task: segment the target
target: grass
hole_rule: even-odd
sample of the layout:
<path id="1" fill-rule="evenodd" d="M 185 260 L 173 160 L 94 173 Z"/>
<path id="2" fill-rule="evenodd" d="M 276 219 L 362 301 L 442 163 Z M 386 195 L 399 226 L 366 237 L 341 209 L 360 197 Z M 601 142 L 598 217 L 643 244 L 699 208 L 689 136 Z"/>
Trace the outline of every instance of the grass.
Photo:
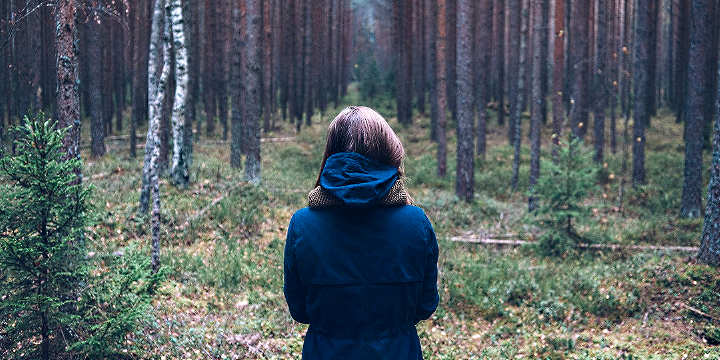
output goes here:
<path id="1" fill-rule="evenodd" d="M 508 189 L 512 150 L 507 144 L 506 129 L 491 121 L 486 161 L 476 160 L 476 199 L 468 205 L 454 197 L 454 124 L 449 125 L 448 177 L 436 176 L 435 145 L 428 140 L 429 119 L 416 113 L 412 126 L 402 126 L 385 114 L 404 142 L 408 156 L 405 166 L 411 193 L 431 219 L 441 241 L 440 276 L 441 305 L 431 319 L 418 326 L 426 359 L 497 359 L 501 358 L 582 359 L 619 359 L 720 358 L 720 351 L 711 345 L 720 342 L 720 325 L 681 306 L 688 305 L 720 318 L 720 279 L 715 270 L 696 264 L 677 254 L 663 253 L 590 252 L 568 259 L 539 257 L 530 248 L 486 248 L 449 241 L 449 237 L 468 233 L 513 234 L 528 238 L 536 237 L 538 231 L 527 223 L 525 193 Z M 294 141 L 262 143 L 262 186 L 241 184 L 244 172 L 229 166 L 229 143 L 210 142 L 202 135 L 195 148 L 190 189 L 178 190 L 162 179 L 162 262 L 169 276 L 154 302 L 156 322 L 127 340 L 141 345 L 141 358 L 284 359 L 299 358 L 305 326 L 292 322 L 282 296 L 282 254 L 286 227 L 293 212 L 306 205 L 305 195 L 314 185 L 323 149 L 326 126 L 339 109 L 332 109 L 322 116 L 316 114 L 313 126 L 304 128 Z M 581 231 L 599 234 L 615 243 L 697 246 L 702 222 L 678 218 L 683 163 L 682 130 L 667 113 L 660 113 L 648 131 L 647 166 L 649 185 L 635 191 L 627 187 L 622 212 L 618 204 L 621 154 L 608 154 L 602 189 L 588 201 L 597 210 L 578 224 Z M 100 211 L 99 221 L 89 234 L 98 251 L 110 252 L 129 243 L 149 244 L 147 218 L 136 215 L 142 165 L 140 159 L 130 159 L 126 149 L 116 146 L 103 159 L 88 159 L 84 171 L 96 187 L 94 202 Z M 226 197 L 190 226 L 182 229 L 184 221 L 221 195 Z M 277 128 L 264 137 L 296 136 L 292 125 L 279 120 Z M 519 189 L 527 188 L 529 150 L 523 147 Z M 549 127 L 543 128 L 543 156 L 548 156 Z M 356 92 L 351 90 L 347 103 L 360 103 Z"/>

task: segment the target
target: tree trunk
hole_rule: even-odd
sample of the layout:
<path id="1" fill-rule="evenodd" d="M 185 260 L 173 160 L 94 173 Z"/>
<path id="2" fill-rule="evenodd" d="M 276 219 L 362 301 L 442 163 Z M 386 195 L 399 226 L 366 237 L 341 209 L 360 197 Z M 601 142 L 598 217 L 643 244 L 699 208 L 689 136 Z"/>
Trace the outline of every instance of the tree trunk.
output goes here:
<path id="1" fill-rule="evenodd" d="M 446 135 L 447 99 L 447 91 L 446 80 L 447 72 L 446 68 L 447 64 L 446 59 L 447 23 L 446 0 L 437 0 L 437 24 L 436 47 L 435 53 L 436 57 L 435 68 L 437 82 L 436 85 L 438 108 L 437 129 L 437 154 L 438 176 L 443 177 L 446 175 L 447 142 Z"/>
<path id="2" fill-rule="evenodd" d="M 493 58 L 493 72 L 496 76 L 492 82 L 494 89 L 494 97 L 497 104 L 497 121 L 500 126 L 504 126 L 505 120 L 505 105 L 504 101 L 505 95 L 505 10 L 505 1 L 501 0 L 494 0 L 493 11 L 494 11 L 493 28 L 493 42 L 495 52 Z"/>
<path id="3" fill-rule="evenodd" d="M 104 90 L 103 85 L 103 64 L 104 60 L 102 55 L 101 34 L 104 33 L 103 28 L 107 26 L 107 23 L 101 22 L 99 13 L 90 13 L 91 19 L 83 29 L 88 32 L 86 46 L 88 77 L 89 97 L 89 103 L 91 122 L 91 153 L 93 157 L 102 157 L 105 153 L 105 146 L 104 142 L 105 130 L 103 99 Z"/>
<path id="4" fill-rule="evenodd" d="M 248 142 L 245 167 L 245 179 L 252 183 L 259 183 L 261 174 L 260 142 L 261 94 L 260 40 L 262 35 L 260 20 L 261 9 L 257 0 L 245 0 L 246 6 L 246 35 L 243 72 L 245 76 L 243 83 L 243 92 L 244 102 L 243 111 L 248 129 Z"/>
<path id="5" fill-rule="evenodd" d="M 242 157 L 244 150 L 243 108 L 242 89 L 242 52 L 244 39 L 241 30 L 242 13 L 240 7 L 233 7 L 232 14 L 233 31 L 231 48 L 232 54 L 232 64 L 229 91 L 230 89 L 231 106 L 232 110 L 231 115 L 231 128 L 230 160 L 231 168 L 242 168 Z"/>
<path id="6" fill-rule="evenodd" d="M 215 1 L 209 0 L 205 0 L 204 15 L 204 64 L 202 94 L 206 116 L 206 132 L 208 136 L 213 136 L 215 132 L 215 126 L 217 115 L 217 90 L 218 84 L 216 72 L 218 51 L 218 43 L 216 27 L 217 18 L 215 11 L 217 5 Z"/>
<path id="7" fill-rule="evenodd" d="M 152 198 L 152 222 L 151 226 L 152 246 L 152 252 L 151 263 L 153 272 L 157 272 L 159 268 L 160 206 L 159 179 L 160 137 L 160 122 L 163 115 L 165 100 L 167 93 L 171 68 L 170 63 L 170 53 L 171 21 L 168 17 L 163 20 L 163 28 L 162 49 L 157 49 L 163 52 L 163 60 L 161 73 L 154 98 L 153 108 L 151 112 L 153 115 L 150 119 L 148 129 L 148 141 L 152 143 L 149 165 L 150 169 L 150 179 Z M 154 0 L 158 3 L 155 7 L 155 13 L 160 12 L 160 15 L 154 14 L 154 20 L 158 17 L 163 17 L 163 13 L 165 0 Z M 155 21 L 153 21 L 153 27 L 155 27 Z M 146 145 L 146 151 L 149 149 Z"/>
<path id="8" fill-rule="evenodd" d="M 571 108 L 570 119 L 571 130 L 576 137 L 584 138 L 586 132 L 588 120 L 588 111 L 587 107 L 588 99 L 587 83 L 589 79 L 588 74 L 588 63 L 589 59 L 588 42 L 589 31 L 588 27 L 589 5 L 589 1 L 585 0 L 572 0 L 570 20 L 570 45 L 569 64 L 572 68 Z"/>
<path id="9" fill-rule="evenodd" d="M 56 116 L 58 127 L 68 129 L 63 140 L 63 150 L 68 158 L 79 158 L 80 128 L 81 124 L 80 117 L 80 101 L 78 87 L 78 50 L 77 46 L 78 38 L 76 23 L 76 17 L 77 5 L 76 0 L 57 0 L 55 6 L 55 15 L 56 31 L 55 44 L 57 51 L 56 63 L 57 85 L 57 101 Z M 78 168 L 77 172 L 78 182 L 82 178 Z"/>
<path id="10" fill-rule="evenodd" d="M 529 181 L 530 193 L 532 193 L 534 187 L 537 183 L 540 173 L 540 130 L 542 122 L 543 112 L 542 69 L 544 61 L 542 59 L 542 52 L 538 50 L 542 45 L 543 39 L 540 32 L 546 31 L 545 26 L 546 22 L 543 16 L 544 12 L 543 10 L 549 0 L 532 0 L 531 12 L 533 17 L 533 42 L 532 46 L 536 49 L 533 53 L 532 66 L 531 86 L 532 90 L 531 103 L 531 118 L 530 131 L 531 153 Z M 531 195 L 528 200 L 529 211 L 533 211 L 536 207 L 535 198 Z"/>
<path id="11" fill-rule="evenodd" d="M 160 85 L 162 73 L 165 69 L 164 64 L 169 62 L 165 55 L 163 39 L 165 18 L 164 13 L 164 0 L 155 0 L 153 11 L 151 26 L 151 30 L 150 47 L 148 59 L 148 110 L 149 116 L 148 131 L 145 146 L 145 154 L 143 163 L 142 184 L 140 199 L 140 203 L 138 211 L 142 214 L 148 213 L 151 192 L 152 170 L 152 160 L 155 149 L 157 146 L 157 158 L 155 159 L 156 165 L 159 163 L 160 151 L 160 124 L 164 99 L 158 104 L 157 98 L 160 96 Z M 154 125 L 158 129 L 151 129 Z"/>
<path id="12" fill-rule="evenodd" d="M 148 57 L 148 34 L 143 30 L 147 27 L 148 11 L 148 6 L 141 2 L 135 6 L 133 11 L 135 24 L 133 31 L 133 48 L 132 95 L 132 111 L 130 123 L 130 157 L 136 158 L 136 135 L 137 127 L 143 119 L 147 118 L 147 101 Z"/>
<path id="13" fill-rule="evenodd" d="M 707 10 L 712 4 L 712 0 L 696 0 L 692 3 L 690 24 L 690 40 L 688 78 L 687 96 L 685 102 L 684 130 L 685 150 L 684 182 L 682 195 L 681 216 L 685 217 L 694 218 L 701 216 L 702 199 L 703 131 L 707 120 L 706 103 L 711 98 L 706 95 L 707 91 L 712 91 L 712 77 L 709 71 L 710 53 L 715 50 L 712 46 L 713 26 L 712 13 Z"/>
<path id="14" fill-rule="evenodd" d="M 518 184 L 521 136 L 521 120 L 522 110 L 521 106 L 524 89 L 523 79 L 525 48 L 523 41 L 525 41 L 525 30 L 522 26 L 522 17 L 524 0 L 512 0 L 509 4 L 510 10 L 508 31 L 510 32 L 509 51 L 509 65 L 508 70 L 510 74 L 509 81 L 509 93 L 511 117 L 508 136 L 510 144 L 512 144 L 515 152 L 512 168 L 511 188 L 515 190 Z"/>
<path id="15" fill-rule="evenodd" d="M 396 48 L 398 56 L 397 65 L 397 74 L 398 78 L 396 92 L 398 121 L 402 124 L 410 124 L 412 121 L 412 52 L 412 0 L 400 0 L 395 2 L 396 36 Z"/>
<path id="16" fill-rule="evenodd" d="M 553 128 L 552 141 L 554 145 L 552 149 L 553 160 L 557 157 L 559 141 L 561 136 L 565 113 L 563 101 L 564 97 L 564 70 L 565 58 L 564 50 L 566 29 L 565 31 L 565 0 L 555 0 L 555 34 L 553 56 L 554 60 L 553 73 L 553 93 L 552 97 L 553 121 Z"/>
<path id="17" fill-rule="evenodd" d="M 710 178 L 708 186 L 708 191 L 706 208 L 700 249 L 698 255 L 698 259 L 704 263 L 716 266 L 720 265 L 720 91 L 718 91 L 717 97 L 715 123 L 714 128 L 713 147 L 712 162 L 710 170 Z M 720 65 L 718 70 L 720 79 Z"/>
<path id="18" fill-rule="evenodd" d="M 490 96 L 490 80 L 488 75 L 491 70 L 491 54 L 493 42 L 492 35 L 493 9 L 493 4 L 492 0 L 482 0 L 477 6 L 475 13 L 477 17 L 475 35 L 476 39 L 475 43 L 476 49 L 475 61 L 477 61 L 476 71 L 475 76 L 477 89 L 475 90 L 477 111 L 478 115 L 478 122 L 476 130 L 476 150 L 481 159 L 485 161 L 486 155 L 486 133 L 488 116 L 487 113 L 487 106 Z"/>
<path id="19" fill-rule="evenodd" d="M 633 140 L 633 186 L 636 187 L 646 183 L 645 174 L 645 128 L 649 115 L 649 109 L 647 92 L 650 91 L 649 86 L 648 74 L 649 62 L 649 47 L 653 46 L 654 42 L 650 37 L 651 33 L 649 28 L 651 16 L 650 12 L 651 8 L 649 2 L 654 0 L 637 0 L 636 7 L 633 77 L 634 110 Z"/>
<path id="20" fill-rule="evenodd" d="M 188 153 L 185 142 L 186 138 L 185 128 L 186 122 L 186 96 L 188 81 L 188 60 L 187 55 L 185 25 L 181 0 L 172 0 L 166 5 L 168 16 L 172 25 L 173 36 L 175 55 L 175 93 L 174 106 L 172 112 L 172 122 L 173 150 L 171 171 L 172 179 L 175 185 L 182 188 L 187 188 L 189 181 L 189 173 L 187 157 Z"/>
<path id="21" fill-rule="evenodd" d="M 263 55 L 263 99 L 262 103 L 263 115 L 263 129 L 267 134 L 271 129 L 271 125 L 272 107 L 271 103 L 272 75 L 273 66 L 272 57 L 273 43 L 272 20 L 272 10 L 270 1 L 262 1 L 263 13 L 263 26 L 263 37 L 262 41 Z M 323 50 L 318 47 L 315 49 L 318 53 Z"/>
<path id="22" fill-rule="evenodd" d="M 427 33 L 427 38 L 428 70 L 428 75 L 430 78 L 428 84 L 429 89 L 430 111 L 430 139 L 437 142 L 437 126 L 439 114 L 438 94 L 437 85 L 437 71 L 435 70 L 437 66 L 437 57 L 436 53 L 437 47 L 437 31 L 438 27 L 437 20 L 437 5 L 436 0 L 424 0 L 425 9 L 427 16 L 427 25 L 430 29 Z"/>
<path id="23" fill-rule="evenodd" d="M 608 30 L 607 23 L 608 18 L 606 5 L 601 2 L 598 6 L 596 20 L 597 27 L 595 45 L 595 58 L 593 76 L 593 86 L 594 96 L 592 97 L 594 102 L 594 136 L 593 136 L 595 152 L 594 159 L 596 163 L 601 164 L 604 160 L 605 132 L 605 112 L 608 105 L 608 82 L 609 74 L 607 70 L 607 34 Z"/>
<path id="24" fill-rule="evenodd" d="M 457 116 L 457 142 L 456 191 L 457 196 L 469 202 L 474 198 L 474 136 L 473 125 L 474 121 L 473 98 L 472 39 L 472 19 L 473 9 L 472 0 L 457 0 L 457 32 L 456 36 L 457 42 L 456 70 L 457 78 L 456 82 Z"/>

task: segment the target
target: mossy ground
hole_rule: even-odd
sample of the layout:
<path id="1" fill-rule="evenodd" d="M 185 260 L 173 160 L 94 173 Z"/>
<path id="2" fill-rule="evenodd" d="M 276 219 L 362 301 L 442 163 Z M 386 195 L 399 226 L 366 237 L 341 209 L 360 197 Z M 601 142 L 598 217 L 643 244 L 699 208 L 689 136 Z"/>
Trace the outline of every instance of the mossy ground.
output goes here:
<path id="1" fill-rule="evenodd" d="M 491 121 L 486 161 L 476 161 L 476 197 L 471 205 L 457 200 L 454 195 L 454 131 L 451 123 L 447 178 L 436 176 L 435 144 L 428 140 L 429 118 L 416 114 L 412 127 L 398 125 L 386 100 L 379 108 L 403 140 L 408 156 L 405 166 L 411 193 L 433 222 L 440 242 L 440 305 L 433 317 L 417 326 L 427 359 L 535 358 L 550 359 L 643 359 L 720 358 L 720 350 L 712 345 L 720 341 L 720 331 L 710 319 L 687 309 L 686 305 L 720 318 L 720 277 L 715 270 L 692 262 L 688 253 L 587 252 L 572 258 L 544 258 L 527 248 L 490 248 L 450 241 L 450 237 L 469 233 L 510 234 L 532 240 L 538 232 L 527 223 L 525 191 L 511 192 L 509 186 L 512 152 L 507 143 L 506 129 Z M 162 260 L 169 277 L 155 300 L 156 321 L 127 339 L 128 343 L 139 343 L 143 352 L 134 355 L 144 358 L 171 359 L 299 359 L 306 327 L 291 321 L 282 293 L 282 255 L 286 227 L 293 212 L 305 205 L 305 194 L 314 185 L 323 150 L 326 126 L 339 109 L 332 109 L 313 118 L 314 125 L 296 135 L 291 124 L 278 120 L 278 127 L 264 137 L 296 136 L 294 141 L 262 143 L 262 183 L 259 187 L 243 184 L 243 171 L 229 167 L 229 144 L 201 135 L 196 142 L 190 189 L 178 190 L 162 179 Z M 622 121 L 618 121 L 618 153 L 608 152 L 601 190 L 587 202 L 595 208 L 592 218 L 580 220 L 579 229 L 604 241 L 627 244 L 680 245 L 697 246 L 703 221 L 678 218 L 683 162 L 682 129 L 669 114 L 660 113 L 648 131 L 648 185 L 636 191 L 626 186 L 622 211 L 618 203 L 622 149 Z M 98 223 L 89 234 L 97 250 L 110 252 L 130 242 L 150 243 L 148 219 L 136 215 L 142 160 L 129 158 L 125 142 L 109 144 L 110 152 L 100 160 L 86 159 L 84 173 L 96 188 L 94 201 L 99 211 Z M 524 146 L 519 189 L 527 188 L 529 150 Z M 184 221 L 219 197 L 226 197 L 187 227 Z M 543 156 L 549 156 L 549 125 L 543 129 Z M 347 103 L 359 103 L 352 90 Z"/>

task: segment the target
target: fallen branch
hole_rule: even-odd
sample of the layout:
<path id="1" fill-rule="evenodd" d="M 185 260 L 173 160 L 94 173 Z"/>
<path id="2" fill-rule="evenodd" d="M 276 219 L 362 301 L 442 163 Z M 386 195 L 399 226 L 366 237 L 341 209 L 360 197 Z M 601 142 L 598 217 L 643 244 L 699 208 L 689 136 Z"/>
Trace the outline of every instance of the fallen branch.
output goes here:
<path id="1" fill-rule="evenodd" d="M 715 321 L 720 322 L 720 318 L 713 316 L 702 311 L 698 309 L 681 302 L 677 303 L 682 307 L 692 312 L 701 316 Z"/>
<path id="2" fill-rule="evenodd" d="M 619 250 L 629 250 L 652 251 L 658 250 L 663 251 L 696 252 L 700 249 L 696 247 L 676 246 L 664 246 L 642 245 L 631 245 L 609 244 L 580 244 L 580 248 Z M 464 237 L 457 236 L 451 237 L 451 241 L 457 242 L 490 245 L 496 245 L 519 246 L 536 243 L 534 241 L 497 239 L 493 238 L 469 237 Z"/>
<path id="3" fill-rule="evenodd" d="M 206 212 L 216 205 L 235 190 L 239 187 L 245 184 L 245 182 L 238 182 L 230 188 L 226 190 L 223 194 L 217 197 L 208 205 L 186 219 L 183 224 L 177 227 L 178 230 L 183 231 L 194 222 L 204 216 Z"/>

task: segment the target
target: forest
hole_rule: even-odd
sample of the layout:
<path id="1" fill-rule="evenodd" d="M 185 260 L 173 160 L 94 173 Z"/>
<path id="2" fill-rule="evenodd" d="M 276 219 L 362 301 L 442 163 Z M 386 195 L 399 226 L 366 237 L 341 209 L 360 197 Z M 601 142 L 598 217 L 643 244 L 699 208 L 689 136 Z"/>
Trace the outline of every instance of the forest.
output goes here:
<path id="1" fill-rule="evenodd" d="M 347 105 L 369 105 L 386 119 L 405 146 L 404 179 L 414 203 L 425 211 L 437 234 L 440 305 L 431 318 L 416 324 L 425 359 L 720 359 L 720 0 L 0 0 L 0 359 L 300 359 L 307 326 L 293 321 L 283 295 L 283 250 L 292 214 L 306 205 L 320 170 L 329 122 Z"/>

